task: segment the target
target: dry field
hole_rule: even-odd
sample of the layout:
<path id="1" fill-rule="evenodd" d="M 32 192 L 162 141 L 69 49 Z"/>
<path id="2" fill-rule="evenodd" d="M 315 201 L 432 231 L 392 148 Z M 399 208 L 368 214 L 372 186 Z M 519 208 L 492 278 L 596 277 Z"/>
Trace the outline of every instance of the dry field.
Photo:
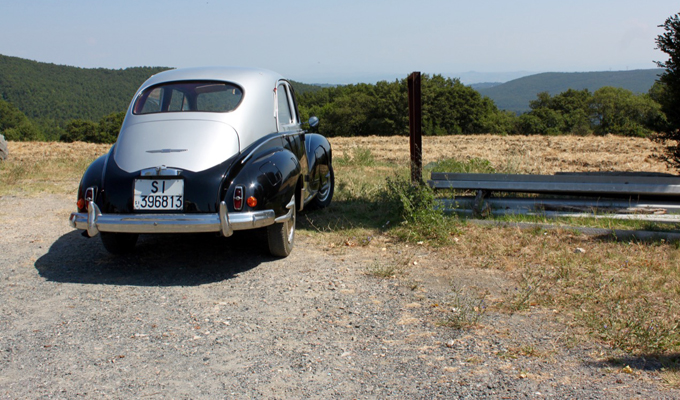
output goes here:
<path id="1" fill-rule="evenodd" d="M 481 135 L 460 135 L 456 136 L 423 137 L 423 162 L 427 163 L 449 158 L 464 160 L 472 158 L 488 159 L 497 168 L 509 165 L 524 173 L 552 174 L 556 172 L 603 171 L 635 171 L 675 173 L 654 156 L 662 152 L 664 146 L 648 139 L 613 136 L 514 136 Z M 107 144 L 40 142 L 9 142 L 10 162 L 20 161 L 29 163 L 51 159 L 69 160 L 75 162 L 84 158 L 93 158 L 106 152 L 111 147 Z M 335 157 L 341 157 L 356 147 L 369 149 L 378 161 L 409 165 L 409 138 L 400 136 L 386 137 L 371 136 L 367 137 L 336 137 L 331 139 Z"/>
<path id="2" fill-rule="evenodd" d="M 458 136 L 423 137 L 423 164 L 453 158 L 463 161 L 472 158 L 488 159 L 496 169 L 512 170 L 518 173 L 529 173 L 552 174 L 559 172 L 630 171 L 672 173 L 663 162 L 659 161 L 655 156 L 663 151 L 663 146 L 648 139 L 640 138 L 629 138 L 610 135 L 602 137 L 596 136 L 509 136 L 487 135 L 462 135 Z M 343 138 L 331 138 L 335 157 L 341 156 L 353 148 L 357 147 L 370 149 L 376 160 L 405 165 L 409 164 L 409 137 L 378 137 Z"/>

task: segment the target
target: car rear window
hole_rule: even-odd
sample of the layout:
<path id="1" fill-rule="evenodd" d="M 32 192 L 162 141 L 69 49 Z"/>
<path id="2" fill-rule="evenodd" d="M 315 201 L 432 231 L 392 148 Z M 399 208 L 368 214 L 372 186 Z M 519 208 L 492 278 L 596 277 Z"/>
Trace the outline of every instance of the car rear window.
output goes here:
<path id="1" fill-rule="evenodd" d="M 133 114 L 143 114 L 169 112 L 228 112 L 237 108 L 243 97 L 243 92 L 239 86 L 230 83 L 209 81 L 185 81 L 164 83 L 147 88 L 137 99 L 133 110 Z"/>

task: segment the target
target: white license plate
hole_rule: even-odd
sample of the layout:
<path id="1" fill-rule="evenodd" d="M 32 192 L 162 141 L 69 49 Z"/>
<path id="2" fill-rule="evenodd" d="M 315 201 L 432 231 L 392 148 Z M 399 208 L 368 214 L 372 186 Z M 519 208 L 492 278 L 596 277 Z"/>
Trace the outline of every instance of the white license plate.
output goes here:
<path id="1" fill-rule="evenodd" d="M 184 201 L 184 181 L 180 179 L 160 179 L 156 180 L 142 179 L 136 179 L 134 185 L 134 210 L 182 210 Z"/>

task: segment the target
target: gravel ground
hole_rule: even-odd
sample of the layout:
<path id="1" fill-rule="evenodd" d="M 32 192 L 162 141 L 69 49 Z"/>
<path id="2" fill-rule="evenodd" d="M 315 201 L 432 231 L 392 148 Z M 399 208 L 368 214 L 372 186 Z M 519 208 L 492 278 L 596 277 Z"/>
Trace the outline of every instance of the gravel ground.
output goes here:
<path id="1" fill-rule="evenodd" d="M 466 270 L 463 260 L 446 260 L 425 248 L 333 247 L 320 243 L 318 235 L 299 234 L 293 255 L 280 261 L 266 255 L 264 242 L 256 234 L 247 233 L 227 239 L 210 236 L 143 236 L 134 255 L 119 258 L 107 254 L 98 239 L 85 239 L 65 223 L 74 201 L 63 195 L 43 195 L 39 198 L 0 197 L 0 398 L 237 398 L 511 398 L 680 398 L 680 391 L 664 385 L 657 364 L 619 354 L 601 345 L 579 341 L 565 335 L 559 314 L 537 310 L 512 315 L 487 312 L 476 329 L 458 330 L 441 325 L 445 300 L 451 298 L 451 275 L 459 287 L 488 290 L 490 299 L 507 288 L 508 282 L 498 270 Z M 401 250 L 418 263 L 402 279 L 381 279 L 366 273 L 372 264 L 394 259 Z"/>

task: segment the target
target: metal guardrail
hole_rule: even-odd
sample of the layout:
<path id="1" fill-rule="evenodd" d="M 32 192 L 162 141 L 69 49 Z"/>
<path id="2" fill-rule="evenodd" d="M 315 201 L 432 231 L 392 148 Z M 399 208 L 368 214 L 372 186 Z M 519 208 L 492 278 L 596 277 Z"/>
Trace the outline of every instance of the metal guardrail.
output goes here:
<path id="1" fill-rule="evenodd" d="M 640 196 L 680 198 L 680 177 L 637 174 L 629 175 L 601 173 L 574 173 L 554 175 L 487 174 L 437 173 L 432 173 L 427 185 L 438 190 L 446 188 L 463 190 L 535 193 L 586 196 L 614 196 L 618 197 L 627 196 L 631 197 Z"/>

